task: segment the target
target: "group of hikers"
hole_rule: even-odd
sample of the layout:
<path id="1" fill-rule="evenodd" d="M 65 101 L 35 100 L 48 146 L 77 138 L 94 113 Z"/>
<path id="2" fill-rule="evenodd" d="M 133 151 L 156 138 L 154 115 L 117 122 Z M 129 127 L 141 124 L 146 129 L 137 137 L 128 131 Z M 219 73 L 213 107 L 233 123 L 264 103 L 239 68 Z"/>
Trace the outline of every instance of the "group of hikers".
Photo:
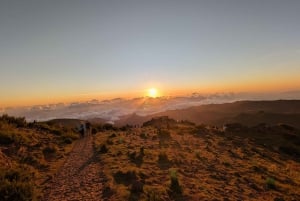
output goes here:
<path id="1" fill-rule="evenodd" d="M 91 135 L 91 124 L 88 122 L 84 122 L 86 123 L 81 123 L 79 130 L 81 137 L 83 137 Z"/>

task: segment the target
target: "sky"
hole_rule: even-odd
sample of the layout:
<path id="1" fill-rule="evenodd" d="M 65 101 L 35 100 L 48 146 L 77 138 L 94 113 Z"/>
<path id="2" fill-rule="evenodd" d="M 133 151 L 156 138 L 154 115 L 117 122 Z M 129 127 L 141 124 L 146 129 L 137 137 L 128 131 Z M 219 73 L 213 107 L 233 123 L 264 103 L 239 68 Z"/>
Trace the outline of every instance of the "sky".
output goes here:
<path id="1" fill-rule="evenodd" d="M 77 101 L 94 98 L 99 99 L 122 96 L 143 96 L 148 88 L 156 87 L 162 96 L 185 92 L 267 92 L 300 90 L 300 0 L 223 0 L 113 0 L 80 0 L 18 0 L 0 0 L 0 107 L 39 104 L 56 102 Z"/>

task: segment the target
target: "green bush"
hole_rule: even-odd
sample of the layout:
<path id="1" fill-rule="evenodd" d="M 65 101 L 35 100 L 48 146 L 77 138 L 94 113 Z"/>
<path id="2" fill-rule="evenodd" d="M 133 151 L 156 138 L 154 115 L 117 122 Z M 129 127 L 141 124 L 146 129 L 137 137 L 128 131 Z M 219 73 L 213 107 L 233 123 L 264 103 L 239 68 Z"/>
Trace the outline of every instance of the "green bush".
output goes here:
<path id="1" fill-rule="evenodd" d="M 175 170 L 171 170 L 170 173 L 170 177 L 171 181 L 170 188 L 171 192 L 177 194 L 182 194 L 182 189 L 180 185 L 178 180 L 177 173 Z"/>
<path id="2" fill-rule="evenodd" d="M 29 201 L 36 200 L 36 197 L 34 189 L 34 185 L 32 181 L 33 177 L 32 175 L 25 171 L 21 169 L 10 169 L 8 170 L 0 169 L 0 199 L 4 201 Z"/>
<path id="3" fill-rule="evenodd" d="M 266 185 L 268 189 L 276 189 L 275 180 L 274 178 L 270 178 L 270 177 L 266 179 Z"/>

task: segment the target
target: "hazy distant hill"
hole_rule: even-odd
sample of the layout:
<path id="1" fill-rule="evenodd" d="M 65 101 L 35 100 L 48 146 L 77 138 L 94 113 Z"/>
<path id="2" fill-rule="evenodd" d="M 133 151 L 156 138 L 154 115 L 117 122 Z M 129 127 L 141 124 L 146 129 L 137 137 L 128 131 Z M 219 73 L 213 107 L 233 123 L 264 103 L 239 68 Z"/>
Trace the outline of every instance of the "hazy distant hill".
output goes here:
<path id="1" fill-rule="evenodd" d="M 82 121 L 83 120 L 75 119 L 55 119 L 47 121 L 47 123 L 52 125 L 56 125 L 69 128 L 75 128 L 79 126 L 80 126 L 80 125 Z"/>
<path id="2" fill-rule="evenodd" d="M 237 122 L 242 123 L 246 125 L 254 125 L 260 123 L 267 123 L 272 124 L 283 123 L 290 124 L 296 127 L 300 128 L 300 100 L 279 100 L 275 101 L 240 101 L 232 103 L 218 104 L 213 104 L 190 107 L 185 109 L 171 110 L 147 116 L 139 116 L 135 114 L 123 116 L 120 120 L 116 121 L 116 125 L 133 124 L 138 124 L 140 125 L 144 122 L 149 120 L 154 117 L 161 116 L 168 116 L 176 120 L 188 120 L 198 124 L 204 123 L 205 124 L 222 125 L 226 123 Z"/>

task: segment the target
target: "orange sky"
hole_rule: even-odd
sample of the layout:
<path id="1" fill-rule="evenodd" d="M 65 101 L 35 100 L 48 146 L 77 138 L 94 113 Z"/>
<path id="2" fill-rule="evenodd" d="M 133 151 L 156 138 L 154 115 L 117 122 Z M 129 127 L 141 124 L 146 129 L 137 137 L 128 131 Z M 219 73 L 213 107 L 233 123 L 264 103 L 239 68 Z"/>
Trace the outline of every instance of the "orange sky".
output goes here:
<path id="1" fill-rule="evenodd" d="M 259 1 L 221 1 L 217 3 L 213 1 L 180 1 L 166 0 L 164 1 L 94 1 L 88 4 L 81 1 L 70 1 L 64 4 L 58 1 L 39 1 L 32 3 L 17 3 L 13 1 L 2 1 L 0 8 L 1 17 L 0 48 L 0 107 L 30 105 L 63 102 L 84 101 L 92 99 L 100 100 L 121 97 L 127 98 L 145 96 L 148 88 L 156 87 L 162 96 L 181 95 L 195 92 L 202 93 L 229 92 L 265 92 L 300 90 L 300 45 L 299 41 L 300 31 L 299 21 L 300 17 L 300 1 L 279 1 L 267 0 L 263 4 Z"/>

